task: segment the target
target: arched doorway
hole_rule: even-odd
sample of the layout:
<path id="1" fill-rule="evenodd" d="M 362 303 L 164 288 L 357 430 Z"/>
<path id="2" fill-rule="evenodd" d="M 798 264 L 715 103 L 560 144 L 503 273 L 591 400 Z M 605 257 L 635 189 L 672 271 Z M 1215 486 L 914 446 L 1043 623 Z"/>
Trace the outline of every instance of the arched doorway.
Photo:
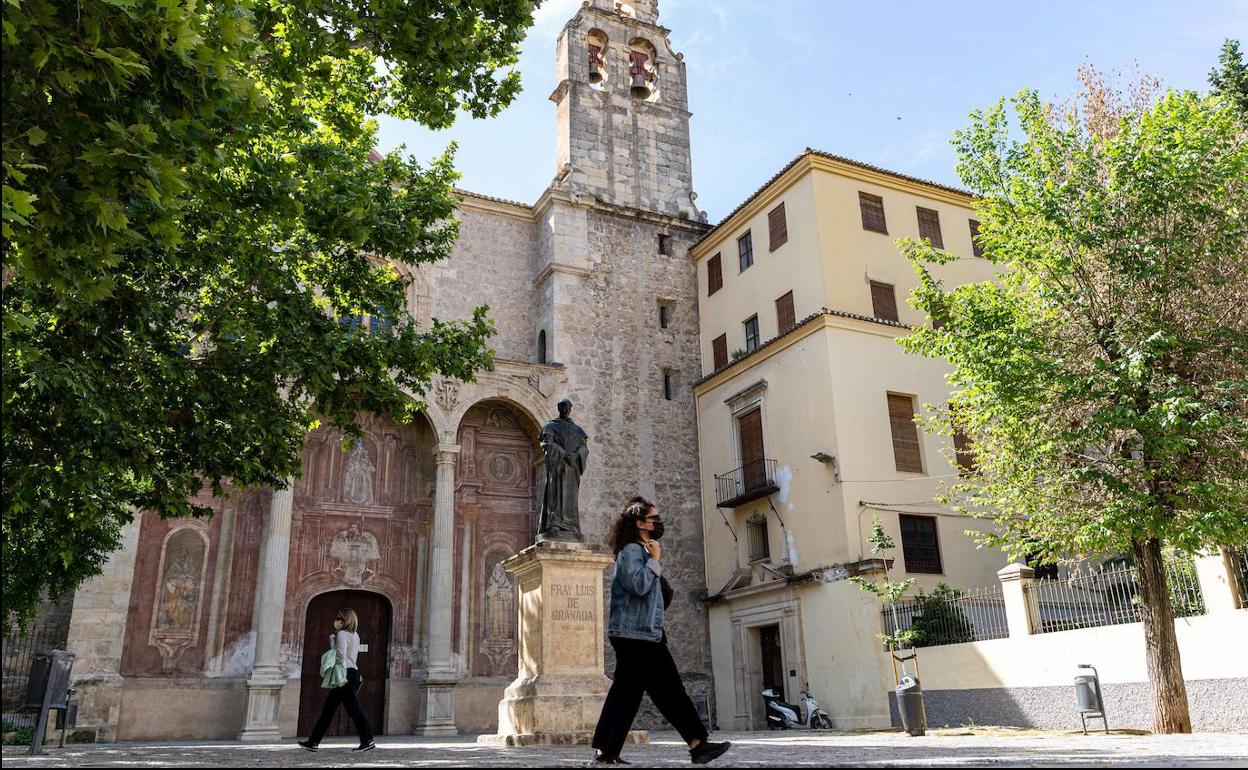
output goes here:
<path id="1" fill-rule="evenodd" d="M 298 728 L 298 735 L 307 737 L 319 716 L 327 690 L 322 689 L 319 668 L 320 657 L 328 649 L 335 615 L 343 607 L 354 609 L 359 617 L 359 633 L 361 645 L 358 662 L 362 683 L 357 697 L 375 733 L 384 734 L 385 698 L 392 608 L 389 601 L 382 595 L 370 591 L 338 590 L 320 594 L 313 598 L 307 607 L 304 638 Z M 344 709 L 339 710 L 328 732 L 328 736 L 355 735 L 355 729 Z"/>

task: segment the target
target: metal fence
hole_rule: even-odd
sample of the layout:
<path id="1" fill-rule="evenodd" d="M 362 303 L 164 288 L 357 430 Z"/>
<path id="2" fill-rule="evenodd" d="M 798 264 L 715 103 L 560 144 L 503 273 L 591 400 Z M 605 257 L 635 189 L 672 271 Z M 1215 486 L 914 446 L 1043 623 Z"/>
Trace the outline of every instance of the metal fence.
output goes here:
<path id="1" fill-rule="evenodd" d="M 1138 578 L 1133 565 L 1112 565 L 1099 568 L 1085 574 L 1077 574 L 1066 579 L 1047 579 L 1034 582 L 1025 591 L 1034 634 L 1137 622 L 1141 621 Z M 1205 614 L 1205 605 L 1191 557 L 1181 557 L 1166 561 L 1165 569 L 1170 598 L 1175 617 L 1187 617 Z"/>
<path id="2" fill-rule="evenodd" d="M 4 731 L 33 728 L 37 713 L 19 711 L 27 693 L 27 684 L 35 654 L 65 647 L 67 628 L 62 624 L 34 626 L 24 635 L 15 628 L 5 627 L 2 655 L 3 661 L 2 694 Z"/>
<path id="3" fill-rule="evenodd" d="M 1009 635 L 1002 589 L 998 586 L 969 590 L 956 590 L 952 593 L 939 593 L 917 597 L 885 608 L 882 614 L 884 628 L 889 635 L 912 629 L 916 632 L 913 645 L 923 647 L 1003 638 Z"/>
<path id="4" fill-rule="evenodd" d="M 1227 549 L 1226 554 L 1226 560 L 1234 585 L 1237 608 L 1248 608 L 1248 549 Z"/>

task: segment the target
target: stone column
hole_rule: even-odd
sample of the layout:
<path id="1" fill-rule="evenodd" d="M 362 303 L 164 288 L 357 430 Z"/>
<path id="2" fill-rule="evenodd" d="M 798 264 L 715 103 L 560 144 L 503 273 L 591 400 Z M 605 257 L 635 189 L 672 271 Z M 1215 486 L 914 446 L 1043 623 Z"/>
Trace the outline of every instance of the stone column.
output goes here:
<path id="1" fill-rule="evenodd" d="M 97 742 L 111 742 L 118 739 L 117 730 L 119 721 L 123 680 L 120 670 L 142 515 L 135 512 L 133 519 L 122 528 L 119 547 L 109 557 L 100 574 L 85 583 L 75 592 L 67 643 L 68 650 L 74 653 L 72 684 L 79 707 L 76 734 L 86 733 Z"/>
<path id="2" fill-rule="evenodd" d="M 281 641 L 285 608 L 285 599 L 293 508 L 293 478 L 289 478 L 284 489 L 274 490 L 269 515 L 263 533 L 259 563 L 253 624 L 256 636 L 254 664 L 247 685 L 247 707 L 245 724 L 238 740 L 244 741 L 276 740 L 282 738 L 278 724 L 280 693 L 286 681 L 281 664 Z"/>
<path id="3" fill-rule="evenodd" d="M 1027 590 L 1034 581 L 1034 569 L 1020 563 L 1012 563 L 997 572 L 1001 585 L 1010 638 L 1032 635 L 1032 617 Z"/>
<path id="4" fill-rule="evenodd" d="M 1231 611 L 1239 609 L 1238 592 L 1228 562 L 1227 555 L 1220 551 L 1208 556 L 1197 556 L 1194 561 L 1195 570 L 1206 609 L 1206 613 L 1213 614 Z"/>
<path id="5" fill-rule="evenodd" d="M 436 484 L 429 585 L 429 606 L 426 626 L 429 642 L 427 678 L 425 683 L 420 721 L 415 731 L 417 735 L 457 735 L 454 719 L 454 691 L 457 674 L 452 658 L 454 562 L 454 521 L 455 469 L 460 446 L 440 443 L 435 450 L 436 468 Z"/>

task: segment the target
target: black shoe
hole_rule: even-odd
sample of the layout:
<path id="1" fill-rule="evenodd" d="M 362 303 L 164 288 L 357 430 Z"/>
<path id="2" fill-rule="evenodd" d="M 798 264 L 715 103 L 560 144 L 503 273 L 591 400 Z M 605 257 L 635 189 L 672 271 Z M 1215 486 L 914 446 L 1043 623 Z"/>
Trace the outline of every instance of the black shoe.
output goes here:
<path id="1" fill-rule="evenodd" d="M 711 742 L 704 740 L 695 748 L 690 750 L 691 762 L 695 764 L 705 764 L 710 762 L 727 752 L 731 746 L 731 742 Z"/>
<path id="2" fill-rule="evenodd" d="M 314 744 L 309 741 L 299 741 L 298 745 L 306 750 L 313 752 L 319 751 L 317 744 Z"/>
<path id="3" fill-rule="evenodd" d="M 357 752 L 363 752 L 372 750 L 376 748 L 375 742 L 371 740 L 366 743 L 367 744 L 363 744 L 351 750 Z"/>

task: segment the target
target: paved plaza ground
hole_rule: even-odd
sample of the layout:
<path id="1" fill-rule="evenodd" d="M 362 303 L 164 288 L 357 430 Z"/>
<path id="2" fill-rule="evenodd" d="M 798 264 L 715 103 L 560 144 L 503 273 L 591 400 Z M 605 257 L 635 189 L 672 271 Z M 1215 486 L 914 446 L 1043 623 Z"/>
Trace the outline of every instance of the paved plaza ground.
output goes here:
<path id="1" fill-rule="evenodd" d="M 719 733 L 716 738 L 733 740 L 734 749 L 711 767 L 847 766 L 900 767 L 1015 766 L 1164 767 L 1169 766 L 1248 767 L 1248 734 L 1210 734 L 1159 736 L 1126 734 L 1092 735 L 982 728 L 935 731 L 919 739 L 896 732 L 754 733 Z M 376 751 L 360 755 L 348 750 L 355 742 L 341 739 L 328 740 L 317 753 L 307 753 L 293 743 L 245 744 L 234 742 L 161 742 L 71 746 L 36 757 L 27 756 L 24 749 L 4 748 L 3 765 L 11 768 L 176 766 L 181 767 L 577 767 L 590 756 L 586 747 L 506 749 L 479 747 L 472 736 L 449 738 L 381 737 Z M 674 732 L 653 733 L 650 745 L 627 747 L 624 757 L 640 767 L 689 766 L 687 751 Z"/>

